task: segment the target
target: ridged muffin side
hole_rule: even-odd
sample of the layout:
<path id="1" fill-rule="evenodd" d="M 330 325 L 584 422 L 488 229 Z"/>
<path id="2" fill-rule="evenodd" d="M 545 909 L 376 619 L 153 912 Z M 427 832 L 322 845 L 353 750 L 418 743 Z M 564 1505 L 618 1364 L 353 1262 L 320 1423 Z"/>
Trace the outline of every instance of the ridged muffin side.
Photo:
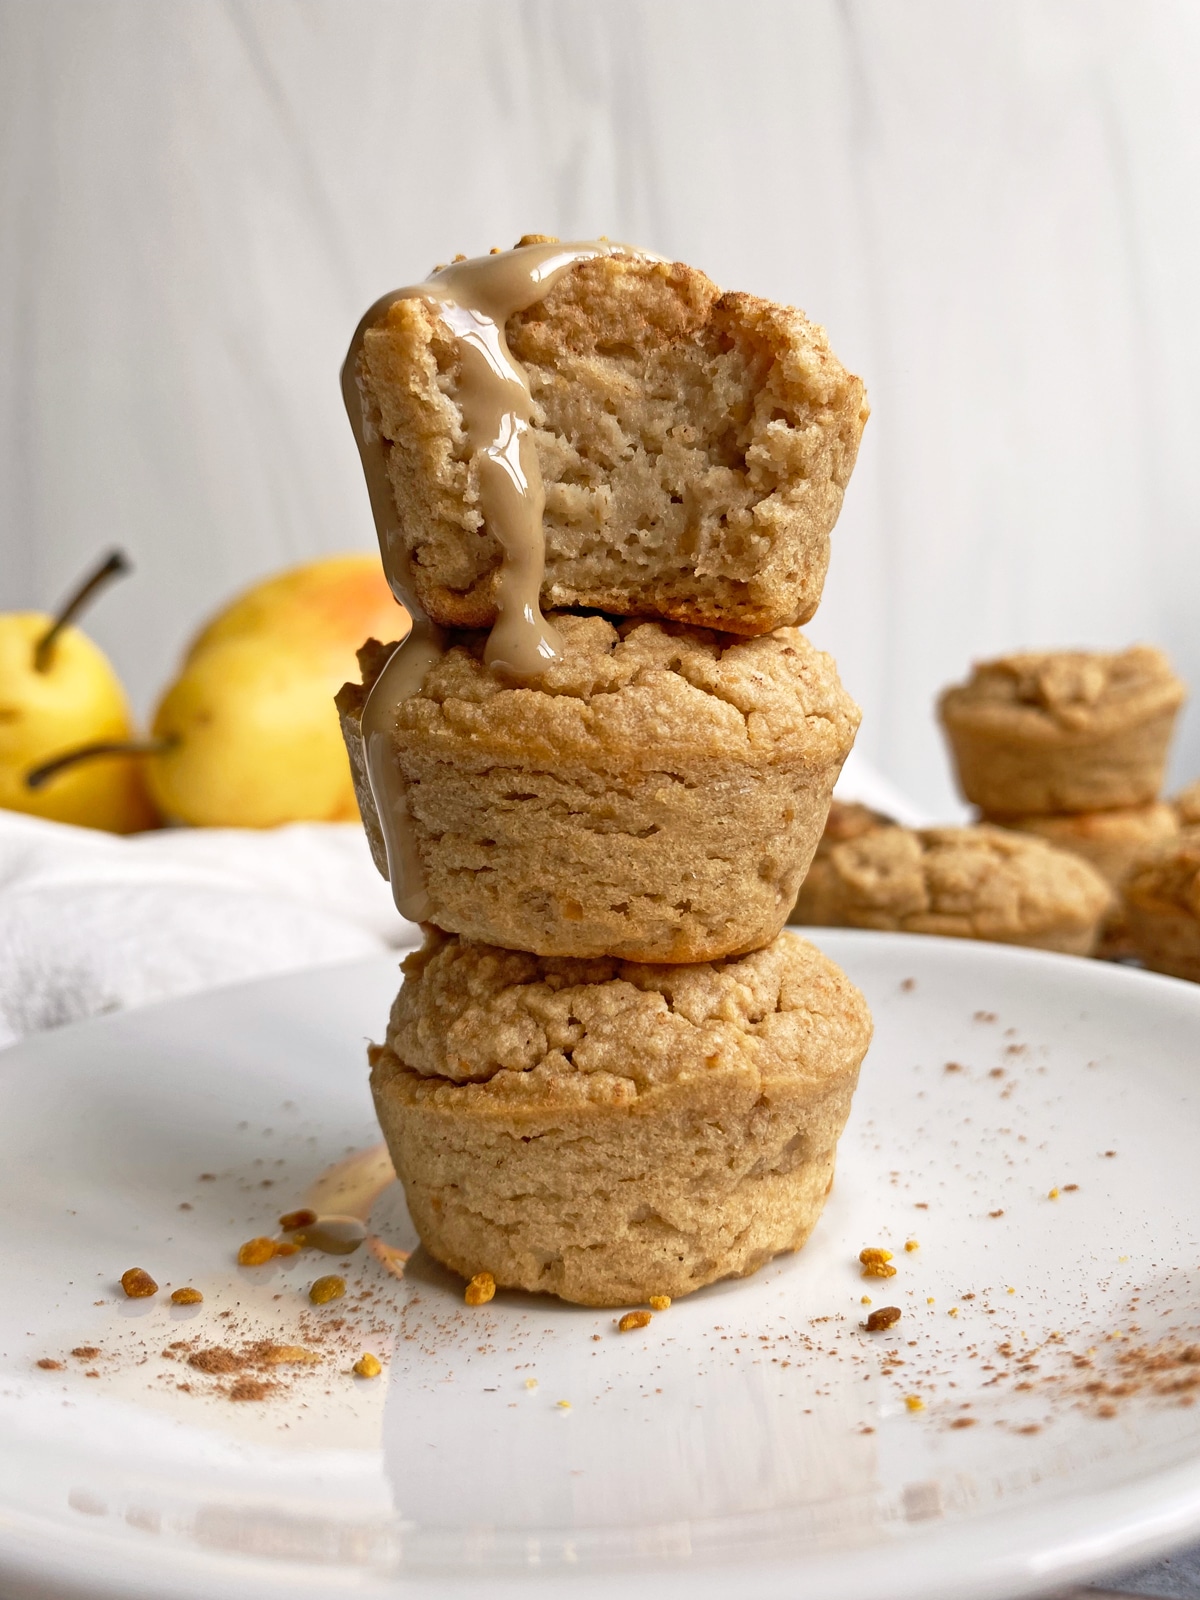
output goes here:
<path id="1" fill-rule="evenodd" d="M 432 904 L 429 921 L 465 937 L 548 956 L 597 956 L 684 963 L 716 959 L 767 944 L 782 927 L 822 831 L 834 783 L 856 734 L 860 711 L 840 684 L 833 661 L 792 628 L 747 641 L 674 625 L 561 614 L 554 617 L 564 653 L 536 687 L 507 686 L 483 665 L 481 636 L 462 636 L 428 672 L 419 691 L 395 707 L 394 755 L 406 787 L 412 834 Z M 365 820 L 379 855 L 379 827 L 363 769 L 359 721 L 365 694 L 386 653 L 362 656 L 367 685 L 343 689 L 339 702 Z"/>
<path id="2" fill-rule="evenodd" d="M 405 984 L 393 1008 L 386 1044 L 373 1050 L 372 1088 L 380 1121 L 421 1240 L 436 1258 L 466 1277 L 489 1270 L 501 1286 L 549 1293 L 585 1305 L 628 1305 L 658 1293 L 679 1296 L 721 1277 L 748 1275 L 778 1252 L 798 1249 L 809 1235 L 831 1186 L 836 1148 L 872 1031 L 865 1000 L 836 965 L 800 937 L 786 933 L 748 957 L 681 968 L 624 962 L 551 960 L 437 935 L 405 963 Z"/>

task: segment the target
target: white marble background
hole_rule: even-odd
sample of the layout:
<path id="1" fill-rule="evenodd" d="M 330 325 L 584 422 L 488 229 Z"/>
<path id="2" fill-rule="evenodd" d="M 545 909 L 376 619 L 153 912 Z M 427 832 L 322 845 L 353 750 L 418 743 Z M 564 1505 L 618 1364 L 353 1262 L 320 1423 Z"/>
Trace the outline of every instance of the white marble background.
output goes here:
<path id="1" fill-rule="evenodd" d="M 867 378 L 875 411 L 840 525 L 826 601 L 812 629 L 866 709 L 861 749 L 924 806 L 946 812 L 953 797 L 929 704 L 973 656 L 1024 645 L 1162 643 L 1200 696 L 1200 390 L 1200 8 L 1191 0 L 1131 6 L 1111 0 L 740 0 L 0 0 L 0 608 L 51 603 L 105 543 L 124 543 L 140 570 L 95 610 L 88 626 L 113 654 L 143 708 L 164 682 L 190 628 L 231 589 L 281 564 L 372 541 L 368 512 L 335 378 L 355 317 L 374 296 L 460 250 L 475 254 L 527 231 L 624 237 L 704 266 L 719 283 L 797 302 L 828 326 L 837 352 Z M 1175 781 L 1200 774 L 1200 712 L 1193 708 L 1179 745 Z"/>

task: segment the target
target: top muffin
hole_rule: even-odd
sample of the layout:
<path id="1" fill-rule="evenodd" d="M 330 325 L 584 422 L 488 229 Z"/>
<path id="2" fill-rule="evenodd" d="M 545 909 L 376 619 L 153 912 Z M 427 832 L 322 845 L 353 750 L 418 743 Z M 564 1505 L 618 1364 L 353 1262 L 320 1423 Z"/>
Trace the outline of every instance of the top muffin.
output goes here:
<path id="1" fill-rule="evenodd" d="M 511 317 L 504 328 L 510 352 L 527 374 L 535 406 L 532 434 L 545 487 L 543 606 L 665 618 L 752 636 L 809 619 L 818 605 L 829 556 L 829 542 L 868 412 L 862 382 L 840 366 L 822 331 L 798 311 L 739 293 L 722 294 L 702 272 L 628 253 L 576 263 L 531 309 Z M 431 300 L 415 297 L 395 301 L 364 334 L 359 369 L 364 404 L 382 441 L 417 600 L 441 626 L 481 628 L 494 624 L 501 549 L 481 515 L 478 476 L 455 395 L 457 343 Z"/>
<path id="2" fill-rule="evenodd" d="M 1144 805 L 1158 798 L 1174 720 L 1186 693 L 1163 654 L 1151 647 L 1139 646 L 1114 654 L 1067 651 L 1018 654 L 975 665 L 968 683 L 944 691 L 938 708 L 954 756 L 963 795 L 991 816 L 1089 811 Z"/>

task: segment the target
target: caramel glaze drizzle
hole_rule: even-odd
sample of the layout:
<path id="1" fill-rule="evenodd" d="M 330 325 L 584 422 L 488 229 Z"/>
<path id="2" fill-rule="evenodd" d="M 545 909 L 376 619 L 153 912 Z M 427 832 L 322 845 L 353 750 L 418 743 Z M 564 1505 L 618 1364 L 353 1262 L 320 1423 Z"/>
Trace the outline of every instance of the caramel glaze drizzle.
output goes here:
<path id="1" fill-rule="evenodd" d="M 543 525 L 544 488 L 529 428 L 533 404 L 527 376 L 509 352 L 504 332 L 507 319 L 537 303 L 574 264 L 601 256 L 623 254 L 658 260 L 649 253 L 604 240 L 575 243 L 541 240 L 440 268 L 424 283 L 396 290 L 373 304 L 357 327 L 341 372 L 342 392 L 362 462 L 386 575 L 394 595 L 411 612 L 412 627 L 369 692 L 362 716 L 365 762 L 387 852 L 388 874 L 400 915 L 415 921 L 428 920 L 432 907 L 409 827 L 408 800 L 392 747 L 397 704 L 418 690 L 432 664 L 444 651 L 444 635 L 417 602 L 411 557 L 405 548 L 387 469 L 387 450 L 367 403 L 360 366 L 364 337 L 400 299 L 419 297 L 431 302 L 455 338 L 460 363 L 456 397 L 478 475 L 480 507 L 485 524 L 500 544 L 502 557 L 496 595 L 497 619 L 486 646 L 485 661 L 495 671 L 518 683 L 534 682 L 559 655 L 559 639 L 539 608 L 545 558 Z"/>

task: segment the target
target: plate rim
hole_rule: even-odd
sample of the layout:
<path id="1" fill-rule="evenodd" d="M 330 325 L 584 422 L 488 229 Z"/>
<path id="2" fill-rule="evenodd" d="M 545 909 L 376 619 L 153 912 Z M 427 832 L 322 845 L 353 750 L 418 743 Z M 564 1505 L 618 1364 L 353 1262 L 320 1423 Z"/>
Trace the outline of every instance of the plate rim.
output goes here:
<path id="1" fill-rule="evenodd" d="M 890 1600 L 1011 1600 L 1137 1565 L 1191 1543 L 1200 1532 L 1200 1442 L 1194 1459 L 1159 1469 L 1133 1482 L 1055 1495 L 1049 1504 L 995 1510 L 854 1550 L 772 1553 L 760 1558 L 733 1548 L 706 1553 L 697 1566 L 670 1559 L 596 1561 L 588 1571 L 563 1567 L 500 1570 L 463 1561 L 434 1572 L 308 1565 L 169 1547 L 140 1546 L 138 1571 L 130 1571 L 132 1547 L 80 1527 L 78 1535 L 51 1540 L 0 1505 L 0 1583 L 13 1600 L 203 1600 L 236 1592 L 240 1600 L 273 1600 L 284 1594 L 429 1597 L 444 1600 L 478 1590 L 481 1577 L 498 1593 L 557 1583 L 581 1598 L 607 1594 L 634 1575 L 650 1576 L 663 1600 L 699 1600 L 705 1585 L 720 1582 L 722 1591 L 784 1596 L 801 1585 L 828 1600 L 855 1600 L 886 1585 Z M 1141 969 L 1021 946 L 874 930 L 788 927 L 839 960 L 839 950 L 889 949 L 918 967 L 929 959 L 1070 971 L 1088 992 L 1154 995 L 1200 1020 L 1200 985 Z M 0 1051 L 0 1087 L 26 1058 L 86 1044 L 95 1034 L 161 1022 L 165 1011 L 191 1012 L 262 993 L 277 994 L 335 973 L 373 976 L 398 965 L 412 945 L 287 972 L 257 976 L 70 1023 L 14 1042 Z M 951 1551 L 963 1550 L 950 1572 L 918 1570 L 923 1546 L 941 1569 Z"/>

